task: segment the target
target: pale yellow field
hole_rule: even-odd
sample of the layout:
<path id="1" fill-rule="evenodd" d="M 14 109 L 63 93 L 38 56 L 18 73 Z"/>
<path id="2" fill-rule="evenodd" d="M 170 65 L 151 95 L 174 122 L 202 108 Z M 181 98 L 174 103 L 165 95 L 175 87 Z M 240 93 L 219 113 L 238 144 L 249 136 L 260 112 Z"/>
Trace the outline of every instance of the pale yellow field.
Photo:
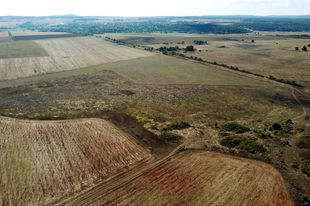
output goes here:
<path id="1" fill-rule="evenodd" d="M 66 121 L 26 121 L 0 117 L 0 205 L 43 205 L 50 204 L 63 198 L 70 196 L 74 193 L 81 191 L 97 183 L 122 172 L 144 164 L 151 159 L 150 155 L 139 147 L 110 124 L 104 120 L 94 119 L 85 119 Z"/>
<path id="2" fill-rule="evenodd" d="M 57 39 L 49 40 L 36 40 L 35 42 L 37 43 L 52 56 L 55 61 L 65 70 L 69 70 L 103 64 L 113 62 L 150 56 L 154 55 L 154 53 L 148 52 L 127 47 L 112 43 L 99 39 L 92 37 L 82 37 L 78 38 Z"/>
<path id="3" fill-rule="evenodd" d="M 70 34 L 66 32 L 45 32 L 31 31 L 26 31 L 24 32 L 28 35 L 55 35 L 59 34 L 57 35 L 62 34 Z"/>
<path id="4" fill-rule="evenodd" d="M 0 81 L 26 77 L 43 74 L 83 68 L 112 62 L 145 57 L 155 55 L 154 53 L 127 47 L 112 43 L 93 37 L 79 37 L 75 38 L 54 39 L 44 40 L 36 40 L 35 42 L 41 46 L 51 57 L 16 58 L 8 59 L 0 59 Z"/>

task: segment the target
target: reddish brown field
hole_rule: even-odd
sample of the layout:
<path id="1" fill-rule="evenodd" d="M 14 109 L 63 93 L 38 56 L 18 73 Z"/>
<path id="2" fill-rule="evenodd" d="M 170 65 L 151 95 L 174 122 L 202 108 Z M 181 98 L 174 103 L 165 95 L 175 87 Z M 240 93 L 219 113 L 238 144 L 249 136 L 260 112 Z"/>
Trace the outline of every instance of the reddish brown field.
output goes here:
<path id="1" fill-rule="evenodd" d="M 99 182 L 103 182 L 108 179 L 122 172 L 127 171 L 140 165 L 144 164 L 151 159 L 150 155 L 139 147 L 110 124 L 104 120 L 94 119 L 84 119 L 68 121 L 46 122 L 17 120 L 3 117 L 0 117 L 0 193 L 0 205 L 43 205 L 50 204 L 63 198 L 70 196 Z"/>
<path id="2" fill-rule="evenodd" d="M 138 178 L 107 194 L 97 201 L 92 203 L 92 205 L 253 205 L 257 206 L 262 205 L 294 205 L 287 193 L 283 179 L 277 170 L 269 165 L 262 162 L 213 152 L 197 151 L 183 152 L 171 158 L 149 171 L 145 173 Z"/>

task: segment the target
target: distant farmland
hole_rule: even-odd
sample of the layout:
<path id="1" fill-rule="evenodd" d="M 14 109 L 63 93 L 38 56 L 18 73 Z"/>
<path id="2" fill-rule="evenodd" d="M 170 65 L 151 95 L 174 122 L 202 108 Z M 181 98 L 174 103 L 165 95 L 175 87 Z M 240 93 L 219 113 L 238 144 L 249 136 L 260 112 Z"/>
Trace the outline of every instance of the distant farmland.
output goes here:
<path id="1" fill-rule="evenodd" d="M 264 205 L 275 205 L 288 206 L 293 204 L 287 193 L 285 184 L 280 174 L 276 169 L 265 163 L 247 159 L 211 152 L 195 151 L 197 152 L 185 152 L 177 155 L 154 168 L 144 173 L 136 179 L 105 195 L 90 205 L 253 205 L 257 206 Z"/>
<path id="2" fill-rule="evenodd" d="M 41 35 L 35 34 L 37 35 L 29 35 L 19 36 L 15 36 L 11 37 L 16 41 L 27 40 L 34 40 L 47 39 L 64 38 L 79 37 L 79 35 L 73 34 L 47 34 Z"/>
<path id="3" fill-rule="evenodd" d="M 35 57 L 42 57 L 49 56 L 40 46 L 32 41 L 21 41 L 17 42 L 0 42 L 0 59 L 12 58 L 16 58 Z"/>
<path id="4" fill-rule="evenodd" d="M 102 181 L 119 173 L 145 163 L 151 159 L 151 156 L 144 151 L 120 132 L 104 120 L 92 119 L 84 119 L 68 121 L 49 122 L 35 121 L 24 121 L 0 117 L 0 143 L 1 147 L 0 154 L 0 205 L 45 205 L 66 197 L 87 188 L 95 183 Z"/>
<path id="5" fill-rule="evenodd" d="M 111 43 L 93 37 L 78 37 L 76 38 L 55 39 L 43 40 L 36 40 L 35 42 L 48 53 L 51 57 L 38 57 L 22 58 L 0 59 L 0 81 L 26 77 L 36 75 L 82 68 L 118 61 L 151 56 L 155 54 L 153 53 L 142 50 L 138 50 L 131 48 Z M 15 55 L 18 57 L 19 53 Z"/>

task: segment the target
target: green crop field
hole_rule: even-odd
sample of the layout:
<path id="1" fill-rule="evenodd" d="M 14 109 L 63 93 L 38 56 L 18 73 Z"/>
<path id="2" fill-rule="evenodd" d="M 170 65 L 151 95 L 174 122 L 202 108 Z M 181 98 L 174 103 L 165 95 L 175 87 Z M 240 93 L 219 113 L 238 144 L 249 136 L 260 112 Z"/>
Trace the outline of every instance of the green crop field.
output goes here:
<path id="1" fill-rule="evenodd" d="M 20 41 L 18 42 L 0 42 L 0 59 L 10 58 L 14 58 L 33 57 L 40 57 L 49 56 L 48 53 L 35 43 L 31 41 Z"/>

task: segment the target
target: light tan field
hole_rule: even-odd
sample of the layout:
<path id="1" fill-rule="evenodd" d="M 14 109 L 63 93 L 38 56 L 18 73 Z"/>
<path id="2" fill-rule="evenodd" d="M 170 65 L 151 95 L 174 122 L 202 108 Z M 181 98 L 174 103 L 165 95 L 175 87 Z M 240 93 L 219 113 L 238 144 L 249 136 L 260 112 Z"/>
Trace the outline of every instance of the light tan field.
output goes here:
<path id="1" fill-rule="evenodd" d="M 11 31 L 12 36 L 28 36 L 28 35 L 25 31 L 21 30 L 17 30 L 15 31 Z"/>
<path id="2" fill-rule="evenodd" d="M 66 34 L 70 34 L 66 32 L 45 32 L 31 31 L 26 31 L 24 32 L 28 35 L 55 35 L 59 34 L 57 35 Z"/>
<path id="3" fill-rule="evenodd" d="M 139 147 L 110 124 L 104 120 L 96 119 L 83 119 L 67 121 L 47 122 L 49 121 L 25 121 L 2 117 L 0 119 L 0 205 L 42 205 L 51 204 L 59 199 L 64 198 L 89 187 L 96 183 L 104 181 L 124 171 L 128 171 L 138 166 L 143 165 L 152 158 L 150 155 Z"/>
<path id="4" fill-rule="evenodd" d="M 155 55 L 154 53 L 148 52 L 143 50 L 139 50 L 115 44 L 92 37 L 79 37 L 75 38 L 54 39 L 44 40 L 36 40 L 35 42 L 45 50 L 51 57 L 18 58 L 6 59 L 0 59 L 0 81 L 26 77 L 30 76 L 76 69 L 98 65 L 112 62 L 145 57 Z"/>
<path id="5" fill-rule="evenodd" d="M 184 152 L 171 158 L 152 169 L 144 173 L 139 177 L 117 189 L 103 196 L 98 200 L 90 205 L 177 205 L 232 205 L 236 206 L 243 205 L 253 205 L 257 206 L 264 205 L 274 206 L 279 205 L 284 206 L 289 205 L 293 205 L 292 201 L 287 193 L 285 184 L 280 174 L 276 169 L 265 163 L 233 156 L 212 152 L 197 151 L 195 152 Z"/>
<path id="6" fill-rule="evenodd" d="M 36 40 L 35 42 L 37 43 L 50 54 L 53 58 L 64 70 L 68 70 L 86 67 L 103 64 L 107 63 L 150 56 L 154 55 L 154 53 L 148 52 L 127 47 L 115 44 L 102 40 L 92 37 L 82 37 L 80 38 L 57 39 L 49 40 Z"/>
<path id="7" fill-rule="evenodd" d="M 8 37 L 8 35 L 9 37 L 8 32 L 0 32 L 0 37 Z"/>

